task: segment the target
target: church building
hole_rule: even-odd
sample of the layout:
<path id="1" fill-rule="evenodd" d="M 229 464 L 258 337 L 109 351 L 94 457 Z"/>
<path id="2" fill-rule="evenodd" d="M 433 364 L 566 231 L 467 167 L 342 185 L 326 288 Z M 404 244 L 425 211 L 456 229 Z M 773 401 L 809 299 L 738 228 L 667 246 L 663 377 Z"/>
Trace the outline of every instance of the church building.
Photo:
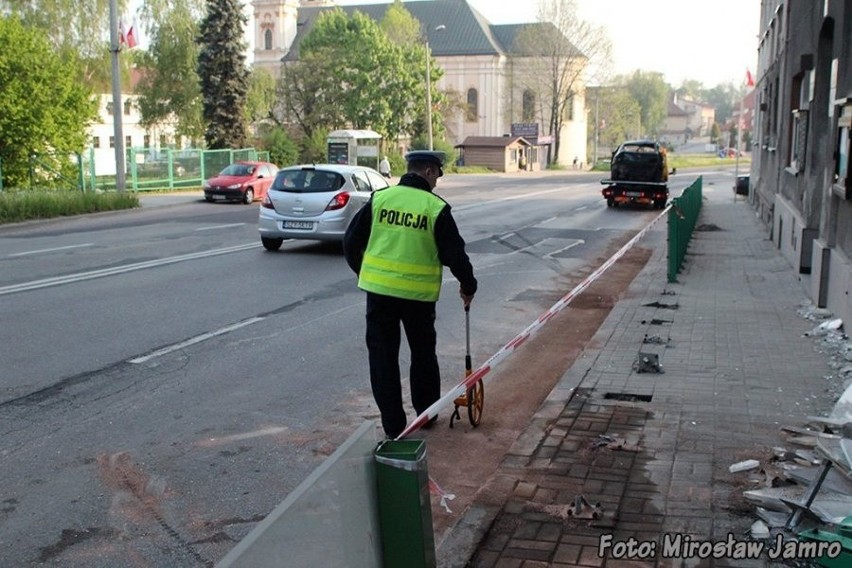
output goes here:
<path id="1" fill-rule="evenodd" d="M 544 149 L 554 138 L 541 112 L 535 110 L 546 107 L 545 93 L 536 93 L 521 85 L 525 66 L 517 64 L 512 48 L 517 35 L 524 27 L 553 25 L 548 23 L 493 25 L 465 0 L 413 0 L 403 2 L 404 7 L 420 22 L 434 60 L 444 73 L 436 83 L 439 90 L 457 92 L 467 109 L 444 118 L 448 141 L 454 145 L 461 145 L 469 137 L 521 136 Z M 279 77 L 282 62 L 298 60 L 299 41 L 307 35 L 321 12 L 336 7 L 335 2 L 326 0 L 253 0 L 254 16 L 254 65 Z M 584 85 L 578 72 L 560 135 L 559 164 L 568 165 L 575 155 L 585 161 L 587 136 Z M 390 3 L 377 3 L 339 7 L 349 14 L 357 10 L 377 21 L 381 20 Z M 571 65 L 585 66 L 586 59 L 579 55 Z"/>

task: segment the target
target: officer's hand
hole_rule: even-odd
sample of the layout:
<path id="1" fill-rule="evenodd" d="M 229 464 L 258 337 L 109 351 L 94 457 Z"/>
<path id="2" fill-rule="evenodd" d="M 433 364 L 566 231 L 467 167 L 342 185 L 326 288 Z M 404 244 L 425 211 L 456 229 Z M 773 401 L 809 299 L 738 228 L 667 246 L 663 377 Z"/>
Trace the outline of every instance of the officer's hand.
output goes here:
<path id="1" fill-rule="evenodd" d="M 460 287 L 459 293 L 461 298 L 463 302 L 463 306 L 468 309 L 474 297 L 474 295 L 468 295 L 463 292 Z"/>

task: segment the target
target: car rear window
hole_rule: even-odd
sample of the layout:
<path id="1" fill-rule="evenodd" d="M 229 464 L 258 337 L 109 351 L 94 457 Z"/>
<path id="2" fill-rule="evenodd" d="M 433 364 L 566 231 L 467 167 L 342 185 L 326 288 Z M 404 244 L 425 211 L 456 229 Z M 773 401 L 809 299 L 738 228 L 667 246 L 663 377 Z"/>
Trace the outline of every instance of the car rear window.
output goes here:
<path id="1" fill-rule="evenodd" d="M 314 170 L 301 170 L 283 170 L 278 173 L 272 186 L 273 190 L 283 191 L 297 193 L 315 193 L 336 191 L 341 188 L 345 181 L 342 175 L 335 172 Z"/>

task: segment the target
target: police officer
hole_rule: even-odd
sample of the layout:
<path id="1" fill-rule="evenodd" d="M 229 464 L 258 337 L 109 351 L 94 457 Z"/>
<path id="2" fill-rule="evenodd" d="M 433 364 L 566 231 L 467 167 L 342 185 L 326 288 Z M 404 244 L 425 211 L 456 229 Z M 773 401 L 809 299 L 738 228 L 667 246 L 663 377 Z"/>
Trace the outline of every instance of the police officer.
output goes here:
<path id="1" fill-rule="evenodd" d="M 397 438 L 408 424 L 403 406 L 399 364 L 400 322 L 404 330 L 411 353 L 409 376 L 412 403 L 418 416 L 440 398 L 440 373 L 436 352 L 435 309 L 441 288 L 443 266 L 447 266 L 460 283 L 459 292 L 464 306 L 468 308 L 477 290 L 477 281 L 449 205 L 432 192 L 443 173 L 444 152 L 413 151 L 406 154 L 407 170 L 397 185 L 375 192 L 368 203 L 355 215 L 344 236 L 343 247 L 347 263 L 358 276 L 358 286 L 366 292 L 366 340 L 369 358 L 371 388 L 380 412 L 384 432 L 390 438 Z"/>

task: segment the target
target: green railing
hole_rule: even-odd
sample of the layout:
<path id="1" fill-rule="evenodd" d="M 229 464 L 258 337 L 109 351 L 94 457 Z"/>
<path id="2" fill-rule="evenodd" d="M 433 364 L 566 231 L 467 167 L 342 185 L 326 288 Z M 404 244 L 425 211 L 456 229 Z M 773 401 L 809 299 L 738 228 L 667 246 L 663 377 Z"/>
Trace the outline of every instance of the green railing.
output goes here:
<path id="1" fill-rule="evenodd" d="M 244 160 L 255 161 L 269 161 L 269 152 L 259 151 L 253 148 L 212 150 L 188 149 L 168 149 L 138 148 L 134 147 L 128 151 L 128 189 L 135 191 L 159 189 L 200 188 L 204 180 L 214 176 L 232 162 Z"/>
<path id="2" fill-rule="evenodd" d="M 223 150 L 131 148 L 127 150 L 126 175 L 126 189 L 133 191 L 140 191 L 187 188 L 201 188 L 204 180 L 214 176 L 232 162 L 243 160 L 269 161 L 269 152 L 251 148 L 231 150 Z M 116 187 L 116 177 L 114 171 L 107 174 L 98 171 L 95 150 L 91 147 L 81 153 L 43 153 L 30 155 L 17 187 L 11 187 L 4 178 L 3 163 L 0 163 L 0 191 L 6 189 L 102 191 L 114 191 Z"/>
<path id="3" fill-rule="evenodd" d="M 668 214 L 668 283 L 676 282 L 676 277 L 682 266 L 687 251 L 688 245 L 695 227 L 702 203 L 702 177 L 700 177 L 683 191 L 681 196 L 673 199 Z"/>

